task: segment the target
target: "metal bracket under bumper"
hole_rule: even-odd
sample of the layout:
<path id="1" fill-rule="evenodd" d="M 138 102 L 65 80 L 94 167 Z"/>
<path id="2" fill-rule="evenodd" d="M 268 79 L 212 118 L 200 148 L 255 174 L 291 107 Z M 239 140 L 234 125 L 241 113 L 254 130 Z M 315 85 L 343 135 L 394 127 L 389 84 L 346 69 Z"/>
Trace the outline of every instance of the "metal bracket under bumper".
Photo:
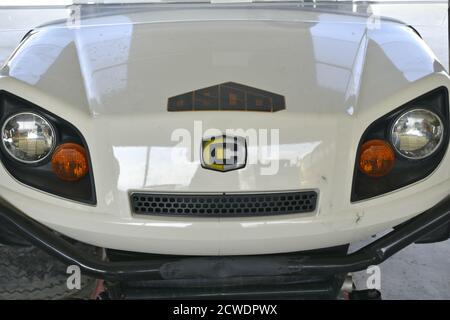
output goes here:
<path id="1" fill-rule="evenodd" d="M 284 254 L 245 256 L 219 256 L 202 257 L 164 256 L 158 255 L 149 260 L 125 261 L 117 261 L 113 262 L 101 261 L 97 258 L 80 251 L 72 244 L 48 228 L 32 219 L 4 200 L 0 200 L 0 223 L 6 226 L 12 231 L 22 236 L 38 247 L 66 263 L 79 266 L 83 272 L 94 277 L 113 281 L 172 280 L 193 279 L 210 281 L 237 278 L 249 280 L 256 277 L 293 276 L 342 274 L 362 270 L 371 265 L 379 264 L 397 252 L 450 222 L 450 195 L 432 208 L 402 224 L 386 235 L 353 253 L 340 256 L 328 255 L 312 256 L 304 252 Z"/>

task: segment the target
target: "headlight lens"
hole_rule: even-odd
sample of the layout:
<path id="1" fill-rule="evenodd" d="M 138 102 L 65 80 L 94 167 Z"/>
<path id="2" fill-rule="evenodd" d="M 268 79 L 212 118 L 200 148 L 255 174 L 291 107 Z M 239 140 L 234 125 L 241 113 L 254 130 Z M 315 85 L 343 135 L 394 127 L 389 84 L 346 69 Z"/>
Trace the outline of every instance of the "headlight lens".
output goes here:
<path id="1" fill-rule="evenodd" d="M 5 121 L 2 130 L 2 136 L 3 146 L 10 156 L 19 161 L 25 163 L 35 163 L 43 160 L 51 153 L 55 145 L 55 131 L 48 121 L 36 114 L 26 112 L 28 113 L 19 113 L 14 115 Z"/>
<path id="2" fill-rule="evenodd" d="M 439 116 L 432 112 L 424 109 L 414 109 L 406 112 L 399 117 L 395 122 L 392 128 L 392 133 L 391 137 L 394 148 L 403 156 L 410 159 L 421 159 L 432 155 L 438 148 L 443 139 L 443 123 Z"/>

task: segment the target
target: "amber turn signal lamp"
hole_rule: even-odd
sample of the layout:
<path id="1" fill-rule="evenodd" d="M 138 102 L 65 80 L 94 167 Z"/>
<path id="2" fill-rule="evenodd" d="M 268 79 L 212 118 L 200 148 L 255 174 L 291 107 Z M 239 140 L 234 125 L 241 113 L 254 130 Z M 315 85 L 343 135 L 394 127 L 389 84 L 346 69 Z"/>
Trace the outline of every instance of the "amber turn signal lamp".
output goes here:
<path id="1" fill-rule="evenodd" d="M 395 161 L 395 154 L 390 144 L 385 141 L 381 140 L 369 140 L 363 144 L 360 151 L 359 160 L 359 169 L 365 174 L 371 177 L 382 177 L 386 175 L 390 172 L 394 165 Z"/>
<path id="2" fill-rule="evenodd" d="M 77 144 L 73 143 L 64 143 L 57 147 L 52 157 L 51 163 L 53 171 L 59 179 L 66 181 L 76 181 L 80 179 L 86 175 L 88 171 L 88 163 L 85 149 L 81 146 Z"/>

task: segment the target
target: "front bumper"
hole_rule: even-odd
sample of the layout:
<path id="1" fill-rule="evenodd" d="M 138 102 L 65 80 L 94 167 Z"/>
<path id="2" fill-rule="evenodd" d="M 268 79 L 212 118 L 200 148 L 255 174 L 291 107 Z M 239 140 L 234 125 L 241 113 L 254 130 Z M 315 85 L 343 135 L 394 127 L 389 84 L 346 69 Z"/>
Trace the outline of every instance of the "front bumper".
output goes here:
<path id="1" fill-rule="evenodd" d="M 450 196 L 447 196 L 444 200 L 412 219 L 400 225 L 388 234 L 353 253 L 338 255 L 310 255 L 306 252 L 282 254 L 244 256 L 212 256 L 206 257 L 166 256 L 156 255 L 146 260 L 106 262 L 100 260 L 78 250 L 73 244 L 46 227 L 32 219 L 3 199 L 0 203 L 0 223 L 50 254 L 70 265 L 78 265 L 85 274 L 95 277 L 115 281 L 170 280 L 182 283 L 187 280 L 202 281 L 215 281 L 220 280 L 221 286 L 228 281 L 234 281 L 240 278 L 240 286 L 245 285 L 247 281 L 252 281 L 256 278 L 270 279 L 276 277 L 291 277 L 340 274 L 362 270 L 371 265 L 377 265 L 405 247 L 424 238 L 450 224 Z"/>

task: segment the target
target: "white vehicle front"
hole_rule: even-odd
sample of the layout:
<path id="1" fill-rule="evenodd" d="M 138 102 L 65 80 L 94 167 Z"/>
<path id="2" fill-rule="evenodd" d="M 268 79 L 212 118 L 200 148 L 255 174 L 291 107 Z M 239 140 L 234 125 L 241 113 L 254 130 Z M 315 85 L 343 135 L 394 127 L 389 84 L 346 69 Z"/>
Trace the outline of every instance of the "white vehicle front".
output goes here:
<path id="1" fill-rule="evenodd" d="M 383 19 L 374 26 L 363 16 L 304 9 L 292 4 L 276 4 L 190 5 L 156 5 L 135 10 L 122 10 L 81 20 L 79 24 L 60 22 L 36 28 L 27 35 L 1 70 L 2 121 L 18 112 L 35 112 L 54 126 L 55 145 L 48 148 L 49 158 L 33 167 L 11 158 L 6 143 L 1 147 L 0 196 L 27 216 L 64 236 L 98 247 L 143 253 L 212 256 L 275 254 L 325 248 L 349 244 L 397 226 L 435 206 L 449 194 L 450 168 L 448 156 L 448 74 L 414 29 L 397 21 Z M 89 173 L 77 182 L 59 180 L 52 171 L 53 154 L 60 144 L 71 141 L 66 129 L 79 137 L 75 140 L 86 150 Z M 384 141 L 394 154 L 381 178 L 361 170 L 362 145 L 371 139 Z M 247 196 L 240 212 L 240 200 L 235 200 L 236 206 L 218 206 L 223 198 Z M 223 145 L 212 154 L 208 146 L 211 136 Z M 408 121 L 416 121 L 417 126 L 406 133 L 394 124 L 407 125 Z M 29 178 L 40 165 L 46 170 L 38 180 Z M 415 113 L 397 122 L 407 110 L 423 110 L 432 113 Z M 189 206 L 189 201 L 205 203 L 205 207 Z"/>

